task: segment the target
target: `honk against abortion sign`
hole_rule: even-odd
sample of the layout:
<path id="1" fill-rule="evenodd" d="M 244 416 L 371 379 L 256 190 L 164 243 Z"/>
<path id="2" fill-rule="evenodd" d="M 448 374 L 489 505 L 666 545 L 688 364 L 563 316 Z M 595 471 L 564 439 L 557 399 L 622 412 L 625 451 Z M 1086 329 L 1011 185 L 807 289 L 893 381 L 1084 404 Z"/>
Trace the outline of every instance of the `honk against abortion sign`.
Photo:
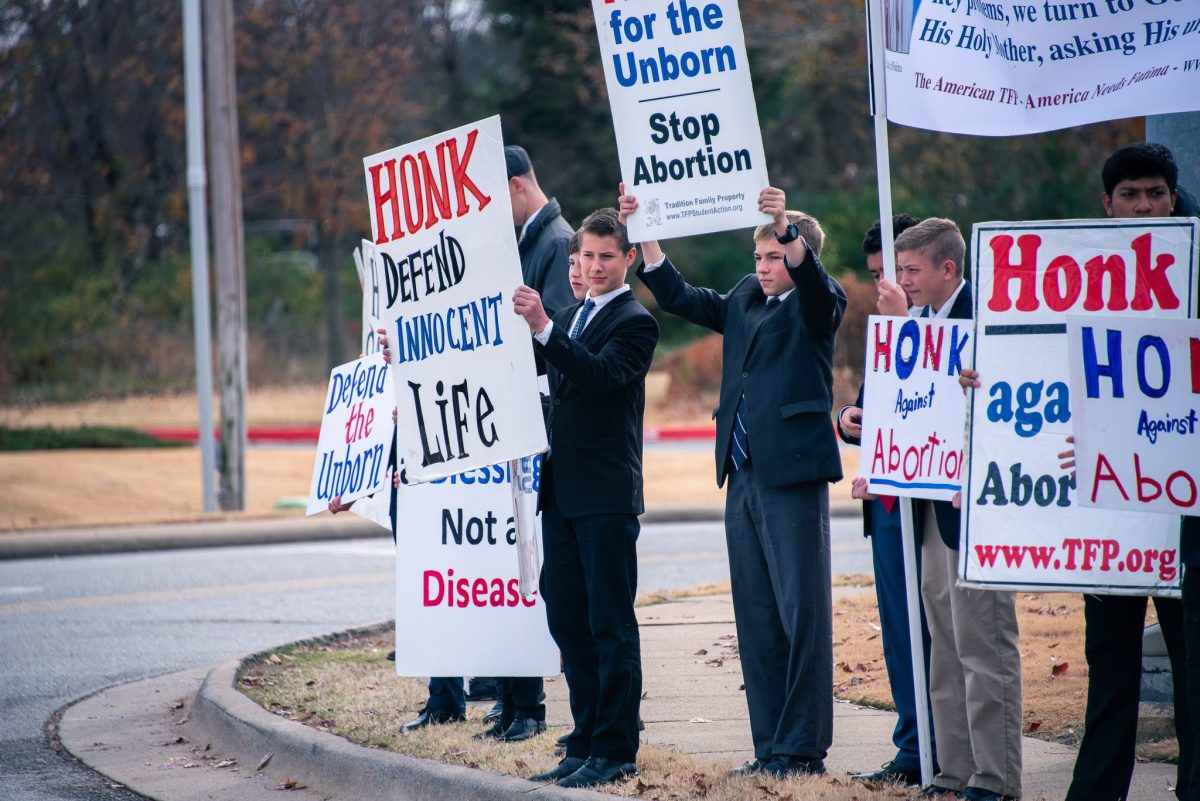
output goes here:
<path id="1" fill-rule="evenodd" d="M 332 369 L 326 396 L 306 512 L 310 515 L 327 510 L 330 501 L 337 497 L 346 503 L 378 493 L 384 498 L 385 510 L 390 486 L 388 479 L 392 440 L 391 414 L 394 404 L 388 368 L 381 354 L 374 354 Z"/>
<path id="2" fill-rule="evenodd" d="M 365 158 L 364 163 L 375 254 L 384 278 L 385 301 L 384 322 L 393 359 L 392 369 L 398 412 L 398 449 L 410 481 L 420 482 L 539 453 L 546 448 L 529 326 L 511 309 L 512 294 L 523 281 L 512 221 L 499 118 L 493 117 Z"/>
<path id="3" fill-rule="evenodd" d="M 869 318 L 863 407 L 860 474 L 868 479 L 870 492 L 949 501 L 960 488 L 963 463 L 965 401 L 957 379 L 974 332 L 971 321 L 904 318 L 873 315 Z"/>
<path id="4" fill-rule="evenodd" d="M 1070 383 L 1068 314 L 1090 314 L 1105 322 L 1186 319 L 1195 307 L 1197 286 L 1197 221 L 1165 218 L 979 224 L 973 230 L 972 251 L 976 278 L 974 363 L 981 374 L 982 387 L 973 391 L 960 549 L 960 576 L 971 585 L 1118 594 L 1163 594 L 1179 589 L 1179 517 L 1145 512 L 1087 508 L 1080 501 L 1081 484 L 1059 465 L 1058 453 L 1065 451 L 1080 407 Z M 1108 366 L 1114 356 L 1106 333 L 1095 357 Z M 1156 388 L 1160 379 L 1146 377 Z"/>
<path id="5" fill-rule="evenodd" d="M 770 221 L 756 209 L 758 194 L 768 186 L 766 164 L 737 0 L 640 0 L 636 3 L 592 0 L 625 191 L 639 199 L 639 209 L 628 221 L 631 242 L 664 239 L 753 226 Z"/>
<path id="6" fill-rule="evenodd" d="M 1081 505 L 1113 509 L 1140 510 L 1200 517 L 1200 320 L 1163 320 L 1132 318 L 1111 318 L 1071 315 L 1068 321 L 1078 497 Z"/>

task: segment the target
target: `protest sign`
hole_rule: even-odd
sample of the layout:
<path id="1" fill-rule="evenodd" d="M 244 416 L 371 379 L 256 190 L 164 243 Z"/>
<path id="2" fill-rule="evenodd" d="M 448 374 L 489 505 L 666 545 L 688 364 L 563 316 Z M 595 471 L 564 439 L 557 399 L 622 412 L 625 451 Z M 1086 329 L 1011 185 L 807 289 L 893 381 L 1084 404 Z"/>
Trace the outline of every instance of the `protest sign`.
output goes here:
<path id="1" fill-rule="evenodd" d="M 631 242 L 677 237 L 754 226 L 770 221 L 757 210 L 757 196 L 768 184 L 766 165 L 737 0 L 642 0 L 635 4 L 592 0 L 625 191 L 639 199 L 639 209 L 628 221 Z"/>
<path id="2" fill-rule="evenodd" d="M 306 510 L 309 515 L 327 510 L 329 501 L 336 497 L 347 503 L 388 488 L 388 463 L 392 441 L 391 418 L 393 403 L 388 367 L 381 355 L 375 354 L 332 369 L 324 405 L 322 421 Z"/>
<path id="3" fill-rule="evenodd" d="M 957 379 L 974 330 L 970 320 L 937 320 L 870 315 L 868 329 L 861 444 L 860 475 L 867 478 L 869 492 L 948 501 L 961 487 L 965 401 Z"/>
<path id="4" fill-rule="evenodd" d="M 972 248 L 976 279 L 974 361 L 983 385 L 972 393 L 959 574 L 968 584 L 1017 589 L 1084 591 L 1105 594 L 1169 594 L 1179 589 L 1178 518 L 1156 514 L 1082 508 L 1076 501 L 1076 479 L 1060 468 L 1057 454 L 1069 448 L 1064 438 L 1073 432 L 1066 317 L 1067 312 L 1098 314 L 1106 319 L 1185 318 L 1195 306 L 1197 222 L 1162 218 L 979 224 L 973 229 Z"/>
<path id="5" fill-rule="evenodd" d="M 368 157 L 364 161 L 376 260 L 383 274 L 385 326 L 390 346 L 398 412 L 398 452 L 410 481 L 420 482 L 538 453 L 546 448 L 530 332 L 525 322 L 511 310 L 511 297 L 522 279 L 508 191 L 499 118 L 494 117 Z"/>
<path id="6" fill-rule="evenodd" d="M 1071 316 L 1068 322 L 1076 459 L 1080 505 L 1086 506 L 1200 516 L 1200 425 L 1200 321 Z"/>
<path id="7" fill-rule="evenodd" d="M 882 0 L 883 20 L 874 15 L 870 24 L 884 24 L 887 119 L 902 125 L 947 132 L 996 136 L 1027 134 L 1112 119 L 1200 109 L 1200 6 L 1181 0 L 1090 0 L 1086 2 L 1034 2 L 1027 0 Z"/>
<path id="8" fill-rule="evenodd" d="M 544 604 L 535 587 L 529 595 L 521 594 L 517 550 L 518 528 L 514 514 L 513 465 L 507 462 L 398 490 L 398 526 L 396 572 L 396 668 L 398 675 L 419 676 L 495 675 L 502 676 L 547 676 L 559 673 L 559 654 L 548 632 Z M 517 460 L 518 488 L 525 496 L 536 497 L 540 475 L 540 456 Z M 540 521 L 535 517 L 525 530 L 540 538 Z"/>

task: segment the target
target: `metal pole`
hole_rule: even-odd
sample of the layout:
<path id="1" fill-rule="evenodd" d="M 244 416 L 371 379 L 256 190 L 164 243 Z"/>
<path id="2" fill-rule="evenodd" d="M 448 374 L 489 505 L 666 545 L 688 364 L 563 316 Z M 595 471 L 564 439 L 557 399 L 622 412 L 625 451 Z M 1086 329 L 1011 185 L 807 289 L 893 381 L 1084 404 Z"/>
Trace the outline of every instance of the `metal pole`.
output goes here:
<path id="1" fill-rule="evenodd" d="M 890 281 L 895 281 L 895 262 L 887 120 L 885 55 L 882 0 L 866 0 L 872 109 L 874 120 L 877 175 L 884 275 Z M 921 626 L 921 607 L 916 557 L 916 545 L 911 498 L 899 498 L 904 558 L 906 598 L 917 722 L 922 785 L 931 785 L 933 777 L 929 703 Z"/>
<path id="2" fill-rule="evenodd" d="M 203 127 L 203 90 L 201 56 L 201 26 L 199 0 L 184 0 L 183 6 L 186 115 L 187 169 L 193 308 L 195 366 L 199 413 L 199 441 L 201 456 L 202 500 L 204 513 L 216 512 L 215 459 L 212 401 L 213 393 L 208 268 L 207 189 Z"/>

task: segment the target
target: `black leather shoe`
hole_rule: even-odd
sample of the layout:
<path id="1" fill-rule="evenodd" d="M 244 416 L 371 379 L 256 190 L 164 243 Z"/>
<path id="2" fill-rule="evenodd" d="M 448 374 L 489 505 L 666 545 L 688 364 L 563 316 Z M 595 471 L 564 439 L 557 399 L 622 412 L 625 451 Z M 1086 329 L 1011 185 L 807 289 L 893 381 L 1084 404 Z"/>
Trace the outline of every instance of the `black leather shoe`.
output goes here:
<path id="1" fill-rule="evenodd" d="M 387 660 L 395 662 L 396 651 L 392 649 L 387 655 Z"/>
<path id="2" fill-rule="evenodd" d="M 567 741 L 574 732 L 567 732 L 558 738 L 555 743 L 555 746 L 561 748 L 566 746 Z"/>
<path id="3" fill-rule="evenodd" d="M 584 765 L 586 759 L 579 757 L 564 757 L 556 767 L 546 772 L 530 776 L 528 781 L 539 782 L 553 782 L 567 777 L 571 775 Z"/>
<path id="4" fill-rule="evenodd" d="M 624 763 L 600 757 L 589 757 L 587 761 L 576 771 L 566 778 L 559 780 L 558 786 L 568 788 L 579 788 L 596 786 L 637 776 L 638 772 L 635 763 Z"/>
<path id="5" fill-rule="evenodd" d="M 894 761 L 883 764 L 880 769 L 873 772 L 852 774 L 850 778 L 857 781 L 870 782 L 894 782 L 912 786 L 919 785 L 921 778 L 920 769 L 896 766 Z"/>
<path id="6" fill-rule="evenodd" d="M 736 776 L 746 776 L 755 775 L 761 773 L 767 760 L 755 759 L 747 762 L 730 770 L 730 774 Z"/>
<path id="7" fill-rule="evenodd" d="M 468 689 L 465 697 L 468 702 L 473 702 L 493 700 L 498 700 L 498 689 L 495 679 L 485 678 L 471 678 L 468 683 Z"/>
<path id="8" fill-rule="evenodd" d="M 460 714 L 448 714 L 423 710 L 417 718 L 402 725 L 401 732 L 409 732 L 419 730 L 431 725 L 465 721 L 465 716 Z"/>
<path id="9" fill-rule="evenodd" d="M 481 740 L 486 739 L 499 739 L 505 730 L 500 720 L 495 720 L 491 726 L 484 730 L 473 735 L 473 739 Z"/>
<path id="10" fill-rule="evenodd" d="M 503 702 L 498 700 L 483 718 L 483 723 L 488 723 L 499 720 L 503 717 L 504 707 Z"/>
<path id="11" fill-rule="evenodd" d="M 823 761 L 819 759 L 810 759 L 787 755 L 774 755 L 762 765 L 761 772 L 765 773 L 778 778 L 784 778 L 803 775 L 822 775 L 826 772 Z"/>
<path id="12" fill-rule="evenodd" d="M 968 787 L 962 793 L 961 798 L 967 801 L 1019 801 L 1018 797 L 1000 794 L 994 791 L 976 787 Z"/>
<path id="13" fill-rule="evenodd" d="M 546 731 L 546 723 L 529 717 L 519 717 L 514 719 L 508 728 L 495 739 L 504 742 L 517 742 L 529 739 Z"/>

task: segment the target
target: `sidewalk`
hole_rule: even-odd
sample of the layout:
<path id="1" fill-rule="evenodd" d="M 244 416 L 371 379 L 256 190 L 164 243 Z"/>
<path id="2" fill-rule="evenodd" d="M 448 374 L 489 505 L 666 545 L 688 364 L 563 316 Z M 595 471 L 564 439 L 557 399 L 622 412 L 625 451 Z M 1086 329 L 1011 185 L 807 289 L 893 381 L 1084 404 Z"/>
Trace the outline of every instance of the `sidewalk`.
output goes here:
<path id="1" fill-rule="evenodd" d="M 164 801 L 181 801 L 233 797 L 250 801 L 280 797 L 277 787 L 290 780 L 309 788 L 290 792 L 288 798 L 423 799 L 579 799 L 609 797 L 536 785 L 484 771 L 443 765 L 358 746 L 264 711 L 232 687 L 238 662 L 229 662 L 210 671 L 189 671 L 113 688 L 81 701 L 64 712 L 59 729 L 63 746 L 81 760 L 129 788 Z M 752 755 L 739 662 L 720 638 L 734 631 L 730 596 L 713 596 L 673 601 L 639 609 L 645 692 L 642 713 L 647 725 L 643 741 L 740 764 Z M 826 763 L 832 777 L 875 768 L 895 754 L 890 740 L 895 715 L 839 702 L 835 706 L 834 742 Z M 1053 801 L 1064 797 L 1076 753 L 1071 747 L 1024 738 L 1024 799 Z M 1129 801 L 1169 801 L 1176 766 L 1146 763 L 1136 765 Z M 546 682 L 548 722 L 555 737 L 569 725 L 565 682 L 559 677 Z M 724 653 L 720 666 L 705 662 Z"/>

